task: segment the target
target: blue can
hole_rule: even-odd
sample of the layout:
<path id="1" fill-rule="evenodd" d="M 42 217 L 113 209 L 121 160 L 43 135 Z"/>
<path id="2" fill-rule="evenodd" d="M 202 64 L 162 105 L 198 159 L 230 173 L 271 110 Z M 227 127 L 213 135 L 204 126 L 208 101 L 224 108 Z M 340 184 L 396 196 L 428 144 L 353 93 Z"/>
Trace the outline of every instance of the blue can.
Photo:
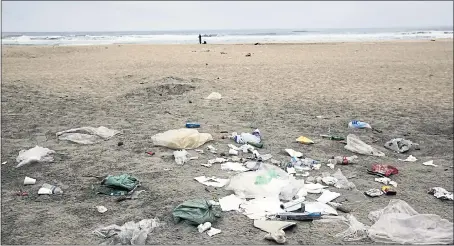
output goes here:
<path id="1" fill-rule="evenodd" d="M 197 123 L 190 122 L 186 123 L 186 128 L 200 128 L 200 124 L 198 123 Z"/>

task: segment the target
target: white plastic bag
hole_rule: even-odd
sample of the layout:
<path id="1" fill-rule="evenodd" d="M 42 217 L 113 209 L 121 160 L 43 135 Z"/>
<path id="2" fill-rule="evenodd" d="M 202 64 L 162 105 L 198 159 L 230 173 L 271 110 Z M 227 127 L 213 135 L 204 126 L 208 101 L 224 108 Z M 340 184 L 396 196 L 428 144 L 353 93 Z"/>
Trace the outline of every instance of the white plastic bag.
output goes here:
<path id="1" fill-rule="evenodd" d="M 245 172 L 238 174 L 231 178 L 229 184 L 226 188 L 226 190 L 232 190 L 237 195 L 241 197 L 248 198 L 256 198 L 272 196 L 274 197 L 278 197 L 282 189 L 289 184 L 289 176 L 280 168 L 263 163 L 259 170 L 255 171 Z M 255 181 L 267 180 L 267 183 L 260 183 Z"/>
<path id="2" fill-rule="evenodd" d="M 160 226 L 161 224 L 158 219 L 144 219 L 136 223 L 133 221 L 126 222 L 123 226 L 113 225 L 98 229 L 93 232 L 95 234 L 99 236 L 104 238 L 109 239 L 105 244 L 118 245 L 118 244 L 125 245 L 145 245 L 148 234 L 152 232 L 154 228 Z"/>
<path id="3" fill-rule="evenodd" d="M 390 201 L 388 206 L 380 210 L 371 212 L 369 215 L 369 219 L 376 222 L 370 228 L 367 235 L 374 241 L 378 243 L 420 244 L 452 244 L 454 239 L 453 236 L 453 223 L 434 214 L 419 214 L 403 200 L 394 199 Z"/>
<path id="4" fill-rule="evenodd" d="M 116 130 L 112 130 L 103 126 L 97 128 L 91 127 L 84 127 L 71 129 L 63 131 L 56 133 L 59 140 L 65 140 L 81 144 L 93 144 L 105 140 L 109 139 L 115 135 L 119 134 L 120 132 Z"/>
<path id="5" fill-rule="evenodd" d="M 182 165 L 186 163 L 188 160 L 189 153 L 185 150 L 181 150 L 179 151 L 174 151 L 173 153 L 175 160 L 175 161 L 178 165 Z"/>
<path id="6" fill-rule="evenodd" d="M 171 130 L 161 133 L 155 134 L 157 135 L 152 136 L 152 140 L 155 146 L 160 146 L 167 147 L 171 149 L 192 149 L 197 148 L 209 141 L 213 141 L 212 135 L 208 133 L 200 133 L 195 129 L 180 128 L 182 129 Z"/>
<path id="7" fill-rule="evenodd" d="M 21 166 L 35 162 L 50 162 L 54 161 L 53 156 L 50 155 L 55 153 L 55 151 L 45 148 L 39 146 L 35 146 L 35 147 L 28 150 L 21 150 L 18 155 L 16 159 L 17 163 L 19 164 L 15 167 L 17 168 L 21 167 Z"/>
<path id="8" fill-rule="evenodd" d="M 354 241 L 358 241 L 364 239 L 368 237 L 368 226 L 367 226 L 360 222 L 351 214 L 347 214 L 346 217 L 342 216 L 323 216 L 323 218 L 319 220 L 314 220 L 313 223 L 342 223 L 348 225 L 348 229 L 337 234 L 333 237 L 340 238 L 344 241 L 350 242 Z"/>
<path id="9" fill-rule="evenodd" d="M 348 150 L 359 154 L 376 156 L 381 157 L 386 155 L 384 153 L 369 145 L 365 143 L 361 140 L 357 136 L 353 134 L 349 134 L 347 137 L 347 144 L 344 148 Z"/>

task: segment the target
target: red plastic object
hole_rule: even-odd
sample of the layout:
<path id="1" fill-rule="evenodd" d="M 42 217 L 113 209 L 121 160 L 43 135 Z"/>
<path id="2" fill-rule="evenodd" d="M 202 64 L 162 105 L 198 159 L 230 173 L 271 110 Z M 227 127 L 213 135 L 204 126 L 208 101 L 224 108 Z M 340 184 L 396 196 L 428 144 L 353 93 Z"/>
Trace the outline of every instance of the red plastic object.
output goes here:
<path id="1" fill-rule="evenodd" d="M 150 151 L 149 152 L 145 152 L 148 154 L 152 156 L 155 154 L 154 152 Z"/>
<path id="2" fill-rule="evenodd" d="M 398 174 L 398 169 L 390 165 L 380 164 L 373 164 L 371 170 L 372 172 L 383 175 L 387 177 L 394 174 Z"/>
<path id="3" fill-rule="evenodd" d="M 22 191 L 20 191 L 15 194 L 18 196 L 28 196 L 28 192 Z"/>

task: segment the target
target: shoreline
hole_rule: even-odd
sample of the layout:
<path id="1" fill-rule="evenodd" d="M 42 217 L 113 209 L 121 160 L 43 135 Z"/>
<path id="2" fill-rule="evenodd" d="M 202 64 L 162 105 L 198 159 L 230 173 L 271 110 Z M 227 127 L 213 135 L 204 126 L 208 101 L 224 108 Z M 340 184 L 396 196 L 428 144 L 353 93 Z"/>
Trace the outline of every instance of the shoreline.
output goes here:
<path id="1" fill-rule="evenodd" d="M 212 45 L 227 46 L 231 46 L 258 45 L 317 45 L 340 44 L 363 44 L 386 43 L 416 43 L 439 42 L 453 42 L 454 39 L 444 38 L 443 39 L 421 40 L 387 40 L 365 41 L 338 41 L 328 42 L 324 41 L 316 42 L 291 42 L 287 43 L 283 42 L 269 42 L 241 43 L 209 43 L 205 44 L 191 43 L 176 44 L 172 43 L 123 43 L 101 44 L 82 44 L 56 45 L 34 44 L 1 44 L 2 47 L 75 47 L 98 46 L 113 46 L 117 45 L 126 46 L 191 46 L 195 45 L 208 46 Z"/>

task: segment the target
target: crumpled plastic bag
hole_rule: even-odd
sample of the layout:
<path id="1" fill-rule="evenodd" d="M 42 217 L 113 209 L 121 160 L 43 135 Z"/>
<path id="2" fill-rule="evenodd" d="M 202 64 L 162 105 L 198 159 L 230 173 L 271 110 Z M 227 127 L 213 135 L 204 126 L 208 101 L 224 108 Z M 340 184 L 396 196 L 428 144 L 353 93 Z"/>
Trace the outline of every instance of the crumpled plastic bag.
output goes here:
<path id="1" fill-rule="evenodd" d="M 114 196 L 119 196 L 131 194 L 140 184 L 139 180 L 136 178 L 128 174 L 121 174 L 123 175 L 119 175 L 113 176 L 114 175 L 109 175 L 101 182 L 101 186 L 97 187 L 96 189 L 98 193 Z"/>
<path id="2" fill-rule="evenodd" d="M 419 145 L 409 140 L 406 140 L 402 138 L 395 138 L 385 143 L 384 147 L 394 151 L 398 153 L 404 153 L 408 151 L 412 148 L 419 148 Z"/>
<path id="3" fill-rule="evenodd" d="M 368 218 L 375 222 L 370 228 L 367 235 L 374 241 L 378 243 L 420 244 L 452 244 L 454 239 L 453 232 L 453 223 L 434 214 L 420 214 L 416 211 L 404 201 L 397 199 L 392 199 L 384 209 L 370 212 Z"/>
<path id="4" fill-rule="evenodd" d="M 173 153 L 175 160 L 175 161 L 178 165 L 182 165 L 186 163 L 188 160 L 189 153 L 185 150 L 181 150 L 179 151 L 174 151 Z"/>
<path id="5" fill-rule="evenodd" d="M 126 222 L 123 226 L 119 226 L 114 224 L 106 227 L 95 230 L 93 233 L 103 238 L 110 239 L 104 243 L 106 244 L 111 245 L 119 245 L 117 244 L 126 245 L 145 245 L 148 234 L 152 232 L 154 228 L 156 228 L 164 223 L 160 223 L 158 219 L 144 219 L 136 223 L 133 221 Z"/>
<path id="6" fill-rule="evenodd" d="M 386 155 L 384 153 L 369 145 L 365 143 L 355 135 L 350 133 L 347 137 L 347 144 L 344 148 L 355 153 L 380 157 L 382 157 Z"/>
<path id="7" fill-rule="evenodd" d="M 232 190 L 237 195 L 241 197 L 248 198 L 258 198 L 271 196 L 278 197 L 281 192 L 283 188 L 289 184 L 289 175 L 281 169 L 277 167 L 267 164 L 263 163 L 257 171 L 253 171 L 240 173 L 231 178 L 229 184 L 226 188 L 226 190 Z"/>
<path id="8" fill-rule="evenodd" d="M 177 223 L 181 220 L 186 220 L 191 224 L 198 225 L 207 222 L 213 223 L 217 218 L 219 216 L 217 212 L 213 211 L 211 203 L 204 199 L 192 199 L 194 200 L 189 200 L 182 203 L 175 208 L 172 213 L 175 220 Z"/>
<path id="9" fill-rule="evenodd" d="M 453 193 L 451 192 L 449 192 L 445 189 L 441 187 L 434 187 L 430 189 L 429 189 L 428 193 L 431 194 L 432 194 L 437 198 L 444 200 L 453 200 Z"/>
<path id="10" fill-rule="evenodd" d="M 212 135 L 208 133 L 200 133 L 195 129 L 180 128 L 182 129 L 171 130 L 161 133 L 159 133 L 151 137 L 152 140 L 155 146 L 160 146 L 167 147 L 171 149 L 192 149 L 197 148 L 209 141 L 212 141 L 213 139 Z"/>
<path id="11" fill-rule="evenodd" d="M 51 154 L 55 154 L 55 151 L 45 148 L 39 146 L 35 146 L 35 147 L 28 150 L 22 150 L 20 151 L 18 156 L 17 156 L 16 160 L 19 164 L 15 167 L 18 168 L 24 165 L 36 162 L 51 162 L 55 159 L 51 155 Z"/>
<path id="12" fill-rule="evenodd" d="M 337 181 L 334 185 L 334 187 L 341 189 L 356 189 L 356 187 L 354 183 L 349 181 L 348 180 L 342 173 L 340 169 L 338 169 L 333 175 L 334 178 L 338 180 Z"/>
<path id="13" fill-rule="evenodd" d="M 350 242 L 354 241 L 358 241 L 364 239 L 368 237 L 368 226 L 360 222 L 351 214 L 347 214 L 346 216 L 325 216 L 319 220 L 314 220 L 313 223 L 326 223 L 341 222 L 348 225 L 348 229 L 335 235 L 336 238 L 340 238 L 344 241 Z"/>
<path id="14" fill-rule="evenodd" d="M 119 131 L 110 129 L 103 126 L 97 128 L 91 127 L 85 127 L 70 129 L 65 131 L 57 132 L 56 135 L 59 140 L 65 140 L 81 144 L 94 144 L 103 140 L 107 140 L 116 135 L 121 133 Z"/>

